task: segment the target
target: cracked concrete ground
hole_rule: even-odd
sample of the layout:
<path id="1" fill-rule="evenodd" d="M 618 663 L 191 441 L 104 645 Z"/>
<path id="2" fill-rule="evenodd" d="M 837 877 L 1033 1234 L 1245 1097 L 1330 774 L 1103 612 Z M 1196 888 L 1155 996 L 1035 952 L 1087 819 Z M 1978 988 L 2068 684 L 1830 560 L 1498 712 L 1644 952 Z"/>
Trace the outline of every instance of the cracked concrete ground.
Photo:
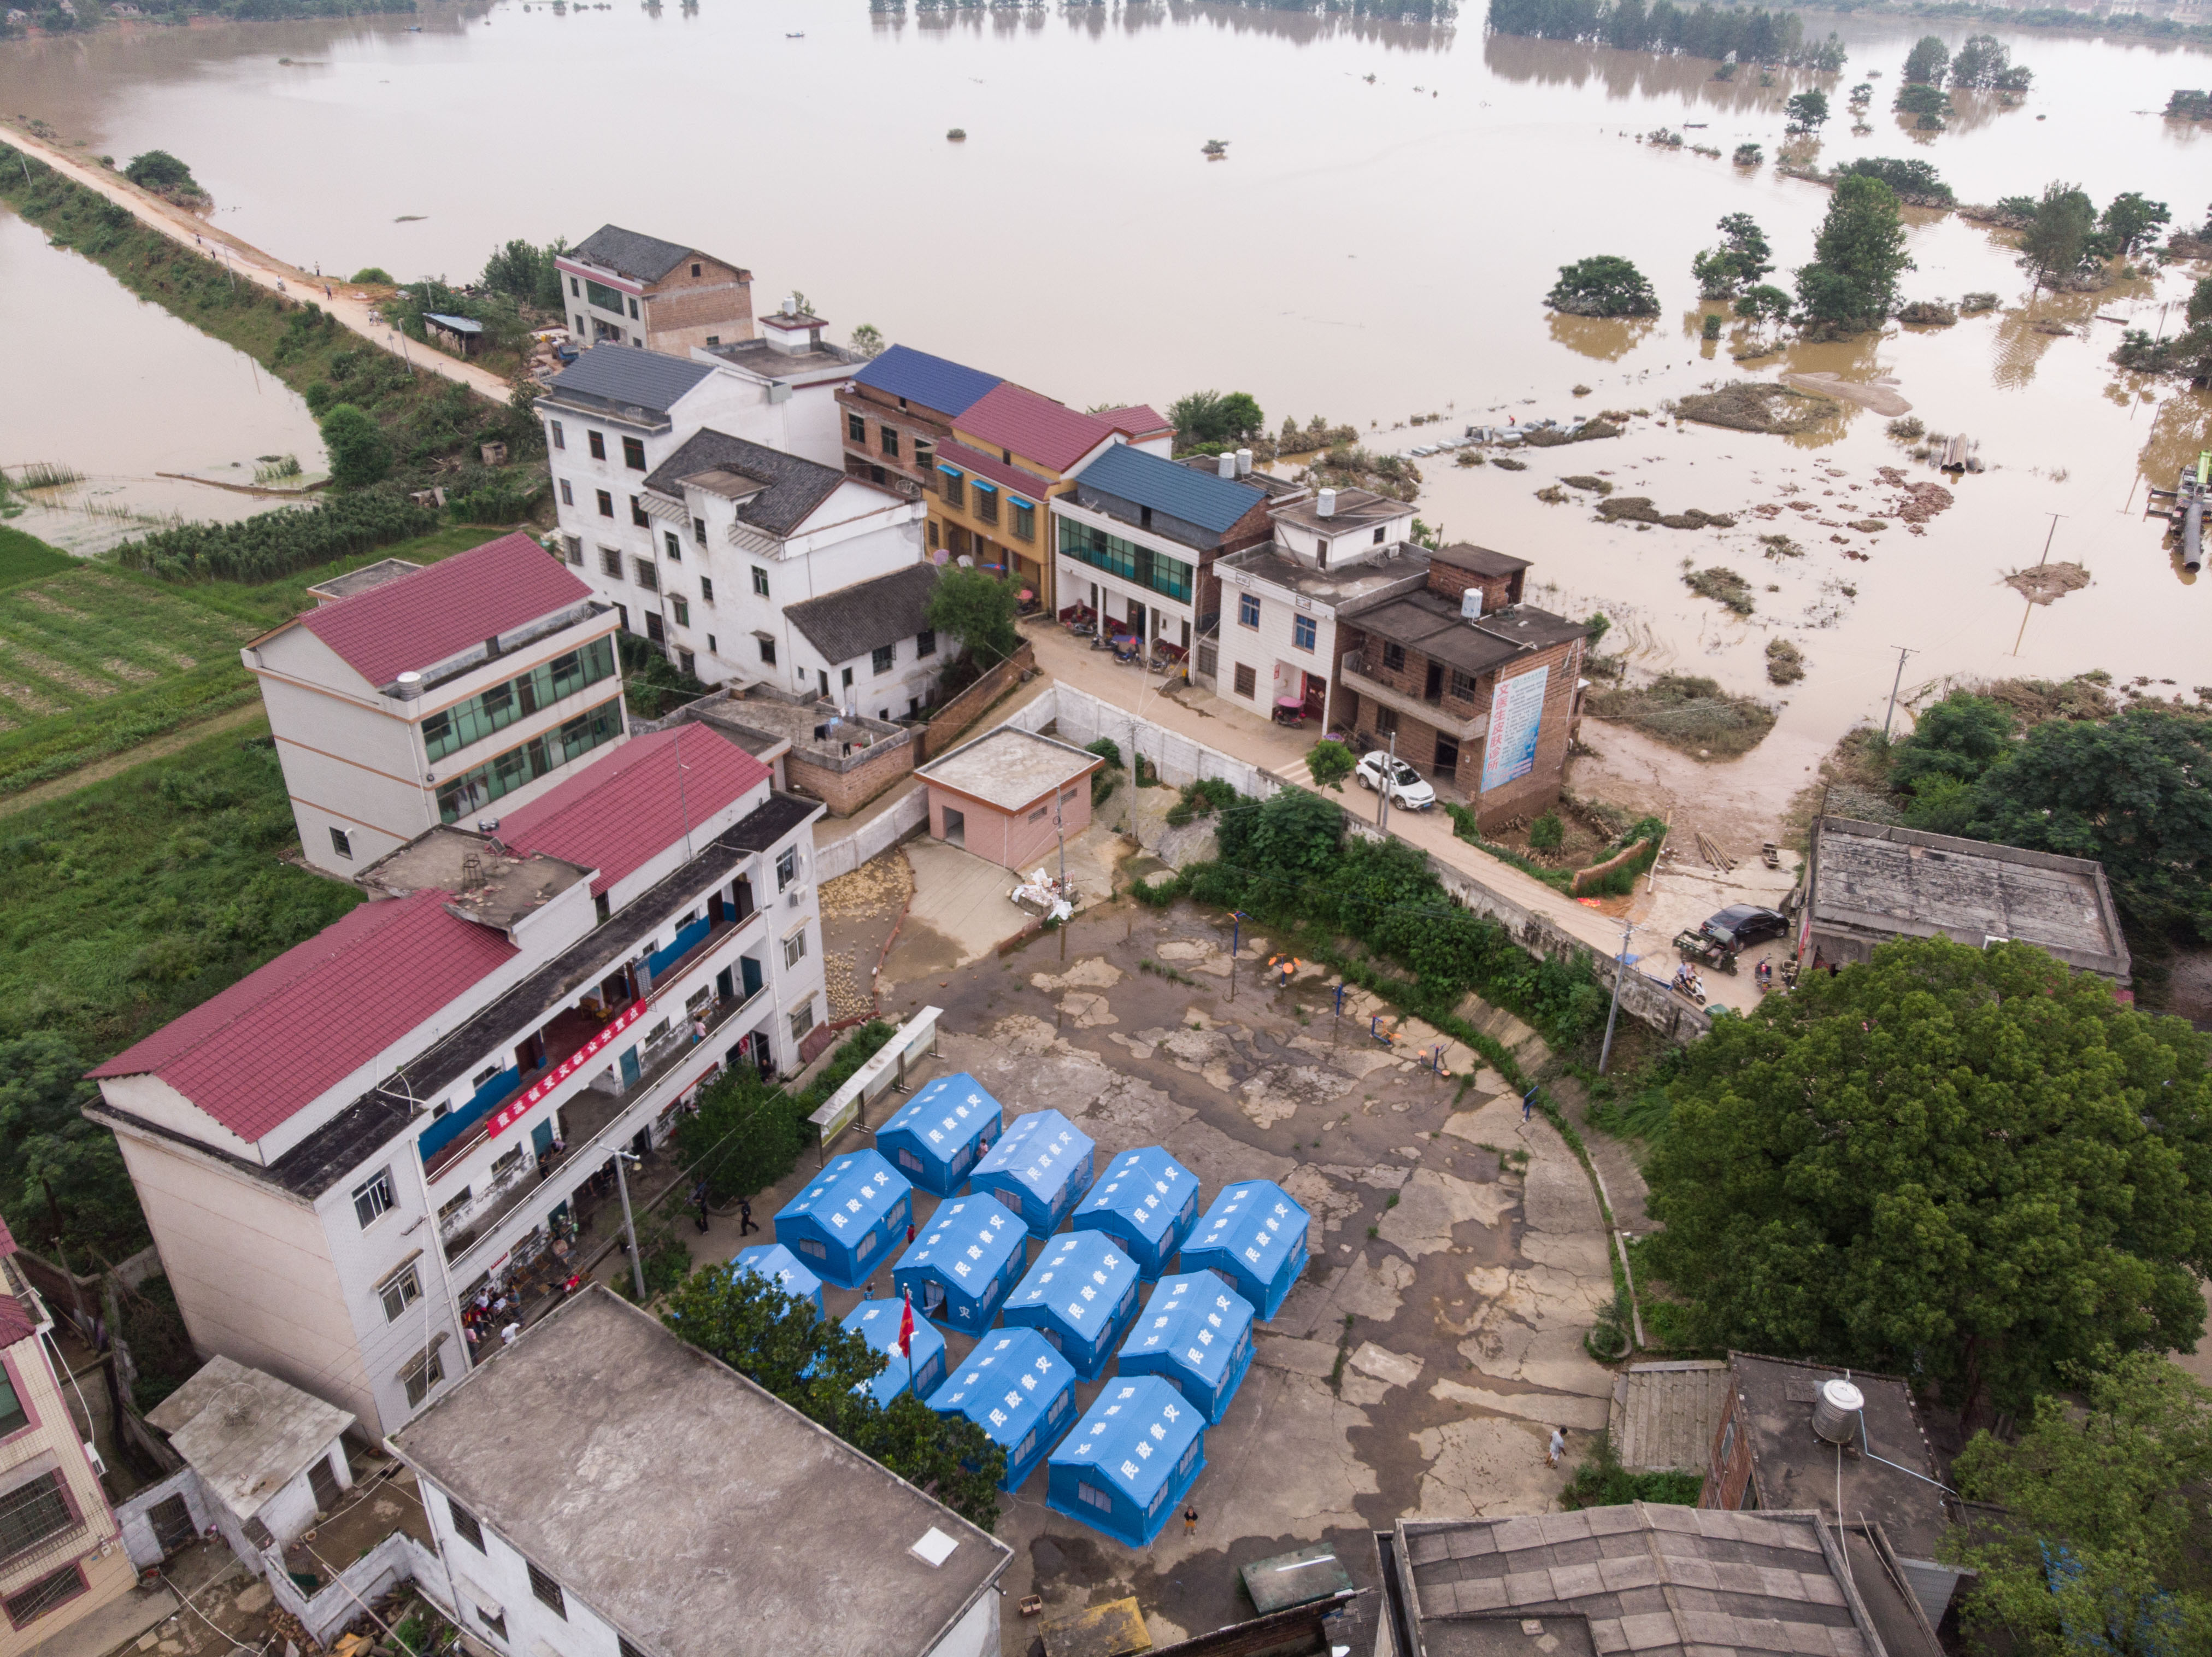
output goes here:
<path id="1" fill-rule="evenodd" d="M 1613 1292 L 1601 1214 L 1580 1163 L 1542 1117 L 1523 1122 L 1519 1098 L 1478 1056 L 1356 991 L 1307 966 L 1285 988 L 1267 980 L 1272 941 L 1246 931 L 1232 963 L 1227 935 L 1202 913 L 1181 905 L 1163 913 L 1118 907 L 1092 912 L 1003 958 L 890 957 L 878 992 L 887 1017 L 939 1007 L 941 1069 L 971 1071 L 1012 1115 L 1054 1106 L 1097 1140 L 1098 1162 L 1131 1146 L 1161 1144 L 1200 1177 L 1202 1203 L 1234 1179 L 1275 1179 L 1309 1210 L 1310 1267 L 1272 1321 L 1258 1328 L 1253 1366 L 1223 1422 L 1207 1432 L 1194 1538 L 1172 1522 L 1149 1550 L 1132 1550 L 1044 1508 L 1042 1469 L 1006 1502 L 997 1529 L 1018 1552 L 1005 1584 L 1012 1605 L 1036 1592 L 1052 1613 L 1134 1593 L 1158 1643 L 1250 1616 L 1237 1568 L 1306 1543 L 1330 1540 L 1357 1584 L 1374 1587 L 1373 1532 L 1404 1515 L 1547 1512 L 1589 1435 L 1603 1426 L 1613 1374 L 1587 1358 L 1581 1337 Z M 1475 1002 L 1463 1010 L 1533 1071 L 1548 1058 L 1540 1040 L 1510 1014 Z M 1026 1652 L 1038 1625 L 1010 1613 L 1004 1649 Z M 1545 1443 L 1555 1425 L 1568 1432 L 1567 1464 L 1550 1468 Z M 842 1316 L 860 1295 L 830 1289 L 830 1311 Z M 1443 1075 L 1423 1060 L 1442 1045 Z M 955 1364 L 971 1343 L 949 1336 Z M 934 1203 L 917 1193 L 918 1220 Z"/>

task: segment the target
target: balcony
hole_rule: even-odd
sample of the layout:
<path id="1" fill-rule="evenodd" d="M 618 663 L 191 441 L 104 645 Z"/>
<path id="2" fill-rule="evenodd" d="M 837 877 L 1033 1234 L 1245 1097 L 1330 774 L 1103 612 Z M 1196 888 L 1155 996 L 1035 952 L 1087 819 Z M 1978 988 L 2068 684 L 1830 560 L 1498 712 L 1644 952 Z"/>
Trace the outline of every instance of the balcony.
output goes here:
<path id="1" fill-rule="evenodd" d="M 1443 735 L 1450 736 L 1465 744 L 1486 737 L 1490 716 L 1485 712 L 1465 717 L 1447 710 L 1440 700 L 1417 696 L 1368 676 L 1364 652 L 1353 651 L 1341 657 L 1340 677 L 1344 686 L 1363 698 L 1413 716 Z"/>

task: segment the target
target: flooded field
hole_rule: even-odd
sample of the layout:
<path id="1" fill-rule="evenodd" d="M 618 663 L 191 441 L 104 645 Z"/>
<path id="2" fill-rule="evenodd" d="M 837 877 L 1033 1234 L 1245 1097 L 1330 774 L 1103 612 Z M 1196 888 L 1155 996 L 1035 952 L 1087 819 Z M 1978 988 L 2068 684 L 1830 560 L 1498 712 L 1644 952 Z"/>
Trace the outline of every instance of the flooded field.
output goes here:
<path id="1" fill-rule="evenodd" d="M 1740 335 L 1705 343 L 1689 261 L 1724 213 L 1753 214 L 1787 272 L 1807 259 L 1828 192 L 1774 172 L 1791 74 L 1712 81 L 1711 64 L 1484 34 L 1478 9 L 1445 31 L 1184 6 L 876 17 L 857 1 L 582 10 L 506 0 L 400 19 L 125 30 L 0 48 L 0 109 L 38 116 L 97 153 L 172 149 L 214 192 L 222 227 L 291 260 L 464 277 L 505 237 L 578 239 L 607 219 L 711 248 L 754 270 L 757 304 L 798 287 L 841 335 L 855 323 L 1023 381 L 1078 405 L 1248 389 L 1270 415 L 1357 422 L 1381 448 L 1420 441 L 1407 418 L 1649 409 L 1714 382 L 1788 372 L 1886 379 L 1929 428 L 1978 438 L 1987 472 L 1946 482 L 1883 435 L 1887 417 L 1857 405 L 1796 439 L 1635 419 L 1621 439 L 1533 454 L 1521 473 L 1424 460 L 1425 520 L 1532 559 L 1558 608 L 1613 615 L 1641 666 L 1696 671 L 1784 704 L 1776 733 L 1711 783 L 1771 795 L 1858 718 L 1880 717 L 1904 646 L 1907 692 L 1946 677 L 2107 670 L 2191 686 L 2204 679 L 2207 588 L 2184 582 L 2142 515 L 2145 478 L 2164 484 L 2212 436 L 2206 398 L 2110 368 L 2122 326 L 2174 328 L 2189 266 L 2085 295 L 2032 299 L 2007 237 L 1945 215 L 1912 212 L 1909 299 L 1996 292 L 1998 309 L 1948 329 L 1902 328 L 1739 365 Z M 1923 157 L 1969 202 L 2078 181 L 2099 204 L 2137 189 L 2198 223 L 2212 174 L 2212 132 L 2157 117 L 2172 88 L 2204 83 L 2212 57 L 2181 49 L 2022 32 L 2002 35 L 2036 82 L 2017 108 L 1969 94 L 1948 132 L 1909 133 L 1887 105 L 1918 21 L 1808 15 L 1808 34 L 1836 28 L 1850 50 L 1819 159 Z M 1552 317 L 1540 302 L 1559 265 L 1598 252 L 1634 259 L 1658 289 L 1663 315 L 1633 324 Z M 1587 493 L 1550 505 L 1534 495 L 1565 475 L 1602 475 L 1621 494 L 1738 518 L 1732 530 L 1598 523 Z M 2057 513 L 2052 557 L 2083 565 L 2089 586 L 2039 606 L 1999 583 L 2041 553 Z M 1730 568 L 1753 588 L 1748 618 L 1690 592 L 1684 563 Z M 1758 142 L 1770 162 L 1756 169 L 1636 140 L 1660 125 L 1723 151 Z M 1954 502 L 1915 527 L 1893 515 L 1905 483 L 1942 482 Z M 1808 677 L 1783 691 L 1766 683 L 1765 645 L 1781 635 L 1805 653 Z M 1872 76 L 1871 133 L 1853 137 L 1843 89 Z M 99 378 L 45 370 L 64 404 Z M 70 361 L 104 366 L 107 345 L 72 341 Z M 1802 556 L 1770 557 L 1759 537 L 1787 533 Z"/>

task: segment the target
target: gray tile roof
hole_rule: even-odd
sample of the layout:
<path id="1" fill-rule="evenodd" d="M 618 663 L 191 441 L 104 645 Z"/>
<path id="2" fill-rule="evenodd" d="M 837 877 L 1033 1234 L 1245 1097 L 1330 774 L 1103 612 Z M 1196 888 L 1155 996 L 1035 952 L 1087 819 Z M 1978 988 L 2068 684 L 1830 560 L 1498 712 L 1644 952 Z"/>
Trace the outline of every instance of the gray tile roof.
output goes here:
<path id="1" fill-rule="evenodd" d="M 699 251 L 607 223 L 568 252 L 578 260 L 607 268 L 639 282 L 659 282 L 684 260 L 696 255 Z"/>
<path id="2" fill-rule="evenodd" d="M 763 484 L 762 490 L 738 507 L 738 519 L 774 536 L 788 536 L 848 478 L 844 473 L 806 459 L 705 428 L 685 442 L 646 479 L 647 487 L 672 498 L 682 499 L 681 478 L 714 470 L 733 472 Z"/>
<path id="3" fill-rule="evenodd" d="M 825 596 L 785 606 L 786 615 L 832 664 L 848 661 L 927 629 L 927 604 L 939 575 L 936 566 L 923 564 L 836 591 Z"/>
<path id="4" fill-rule="evenodd" d="M 675 403 L 714 371 L 713 366 L 636 347 L 605 344 L 586 351 L 548 383 L 550 394 L 557 399 L 605 406 L 611 411 L 630 407 L 665 417 Z"/>

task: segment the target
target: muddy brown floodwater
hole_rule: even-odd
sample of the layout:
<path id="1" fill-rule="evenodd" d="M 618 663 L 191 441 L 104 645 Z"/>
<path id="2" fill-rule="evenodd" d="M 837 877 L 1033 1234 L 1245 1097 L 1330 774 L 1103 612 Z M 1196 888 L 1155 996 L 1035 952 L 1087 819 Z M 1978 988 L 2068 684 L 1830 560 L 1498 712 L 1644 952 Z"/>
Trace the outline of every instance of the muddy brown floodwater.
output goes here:
<path id="1" fill-rule="evenodd" d="M 579 239 L 608 219 L 714 249 L 754 269 L 760 302 L 801 288 L 840 333 L 859 323 L 1084 404 L 1172 398 L 1207 386 L 1251 391 L 1271 417 L 1353 421 L 1391 449 L 1482 416 L 1639 408 L 1747 375 L 1826 375 L 1893 393 L 1932 429 L 1978 438 L 1987 472 L 1947 484 L 1956 501 L 1917 527 L 1855 531 L 1900 497 L 1877 468 L 1940 482 L 1884 436 L 1885 417 L 1852 401 L 1818 429 L 1790 439 L 1637 419 L 1620 439 L 1535 454 L 1523 473 L 1425 460 L 1425 519 L 1535 561 L 1547 603 L 1613 616 L 1638 667 L 1691 670 L 1781 702 L 1778 728 L 1751 756 L 1683 785 L 1771 796 L 1856 720 L 1881 716 L 1902 645 L 1908 693 L 1952 676 L 2110 671 L 2201 683 L 2209 591 L 2184 582 L 2142 511 L 2145 478 L 2164 484 L 2212 436 L 2206 397 L 2112 370 L 2122 326 L 2172 327 L 2197 267 L 2180 266 L 2090 295 L 2032 297 L 2006 236 L 1938 212 L 1911 211 L 1909 299 L 1995 291 L 1999 308 L 1948 328 L 1902 328 L 1738 364 L 1742 333 L 1705 343 L 1689 262 L 1723 213 L 1752 213 L 1787 272 L 1808 259 L 1826 191 L 1725 159 L 1742 142 L 1779 151 L 1783 101 L 1808 76 L 1711 78 L 1711 64 L 1484 34 L 1479 4 L 1447 30 L 1192 6 L 872 15 L 860 2 L 584 10 L 502 0 L 398 18 L 123 29 L 0 46 L 0 106 L 118 156 L 159 145 L 185 156 L 216 197 L 222 227 L 300 264 L 465 277 L 506 237 Z M 1997 30 L 2036 81 L 2018 107 L 1970 94 L 1944 134 L 1911 133 L 1884 106 L 1920 20 L 1808 15 L 1850 49 L 1819 159 L 1918 155 L 1972 202 L 2075 180 L 2098 202 L 2138 189 L 2194 222 L 2212 177 L 2212 131 L 2157 117 L 2172 88 L 2204 83 L 2207 55 L 2167 46 Z M 1633 324 L 1549 315 L 1540 301 L 1561 263 L 1600 252 L 1636 259 L 1661 294 L 1663 315 Z M 1737 515 L 1733 530 L 1599 524 L 1587 505 L 1534 498 L 1563 474 L 1598 472 L 1660 509 Z M 2090 584 L 2033 607 L 2004 578 L 2036 561 L 2057 514 L 2053 556 L 2082 565 Z M 1681 585 L 1683 561 L 1729 566 L 1753 584 L 1753 614 L 1740 618 Z M 1780 692 L 1765 681 L 1765 644 L 1778 632 L 1805 651 L 1808 678 Z M 549 96 L 588 77 L 591 118 L 573 128 L 549 116 Z M 1879 69 L 1869 132 L 1854 135 L 1842 92 Z M 101 395 L 91 372 L 40 389 L 62 401 Z M 1636 142 L 1660 125 L 1723 155 Z M 1787 530 L 1804 556 L 1770 560 L 1758 538 Z M 92 369 L 114 367 L 106 344 L 75 343 Z"/>

